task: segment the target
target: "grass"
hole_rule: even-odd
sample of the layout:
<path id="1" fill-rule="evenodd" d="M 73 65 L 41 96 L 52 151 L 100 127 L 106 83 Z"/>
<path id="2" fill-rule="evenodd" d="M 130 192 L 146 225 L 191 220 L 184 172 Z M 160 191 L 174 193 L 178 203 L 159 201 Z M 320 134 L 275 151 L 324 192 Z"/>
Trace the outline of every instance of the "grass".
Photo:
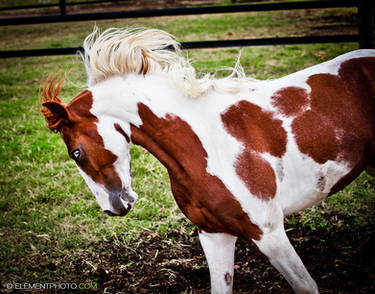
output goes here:
<path id="1" fill-rule="evenodd" d="M 39 86 L 52 71 L 62 68 L 68 73 L 68 80 L 63 89 L 63 100 L 67 102 L 84 87 L 85 81 L 83 66 L 74 56 L 2 59 L 0 65 L 0 222 L 0 279 L 2 284 L 11 281 L 49 281 L 58 279 L 67 280 L 72 273 L 65 271 L 69 264 L 69 258 L 75 259 L 81 248 L 110 239 L 127 246 L 145 229 L 154 231 L 163 236 L 172 231 L 190 231 L 194 229 L 178 209 L 171 194 L 167 172 L 156 159 L 140 147 L 132 146 L 131 153 L 133 161 L 134 187 L 140 197 L 133 211 L 126 218 L 112 218 L 104 215 L 67 154 L 65 146 L 59 136 L 48 131 L 43 118 L 39 113 L 38 94 Z M 148 19 L 102 21 L 97 23 L 102 27 L 132 25 L 155 27 L 168 30 L 183 41 L 243 37 L 262 37 L 271 35 L 304 33 L 308 28 L 291 21 L 289 13 L 250 13 L 248 14 L 154 18 Z M 318 44 L 312 45 L 242 48 L 241 61 L 249 76 L 264 79 L 276 78 L 331 58 L 357 48 L 356 44 Z M 311 228 L 347 225 L 356 228 L 370 225 L 374 204 L 375 180 L 363 173 L 355 182 L 346 189 L 321 204 L 289 218 L 291 224 L 298 222 Z M 80 23 L 1 27 L 0 49 L 4 50 L 34 48 L 79 46 L 82 40 L 92 29 L 93 23 Z M 239 53 L 238 49 L 194 50 L 188 53 L 199 72 L 215 72 L 222 67 L 233 66 Z M 352 9 L 316 11 L 317 21 L 328 14 L 352 14 Z M 51 274 L 40 270 L 35 260 L 55 264 L 56 270 Z M 353 218 L 353 223 L 343 223 L 335 217 L 340 214 Z M 218 77 L 228 73 L 218 70 Z"/>

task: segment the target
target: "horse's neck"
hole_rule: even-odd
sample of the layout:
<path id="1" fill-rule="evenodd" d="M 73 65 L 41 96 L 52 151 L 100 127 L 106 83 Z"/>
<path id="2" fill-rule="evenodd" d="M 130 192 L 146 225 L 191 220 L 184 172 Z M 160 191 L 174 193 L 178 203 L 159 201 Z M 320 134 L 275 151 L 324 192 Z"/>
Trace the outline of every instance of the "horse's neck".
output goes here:
<path id="1" fill-rule="evenodd" d="M 162 76 L 156 77 L 132 78 L 127 81 L 133 90 L 134 101 L 130 102 L 130 108 L 137 109 L 133 121 L 130 121 L 130 127 L 131 139 L 133 143 L 142 146 L 149 151 L 160 161 L 167 167 L 170 174 L 177 175 L 184 171 L 199 168 L 194 166 L 197 158 L 201 157 L 204 152 L 202 144 L 195 131 L 204 121 L 204 116 L 199 114 L 199 110 L 205 113 L 206 104 L 185 96 L 174 87 L 170 81 Z M 200 107 L 194 105 L 200 103 Z"/>

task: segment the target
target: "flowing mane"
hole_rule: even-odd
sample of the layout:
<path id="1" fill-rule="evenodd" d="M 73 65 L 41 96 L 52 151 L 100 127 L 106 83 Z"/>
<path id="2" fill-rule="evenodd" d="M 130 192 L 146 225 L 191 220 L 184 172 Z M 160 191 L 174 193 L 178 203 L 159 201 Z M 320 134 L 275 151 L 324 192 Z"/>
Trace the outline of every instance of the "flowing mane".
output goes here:
<path id="1" fill-rule="evenodd" d="M 208 74 L 201 78 L 197 77 L 195 70 L 188 60 L 182 55 L 180 43 L 171 35 L 164 31 L 156 29 L 135 28 L 110 28 L 101 33 L 96 26 L 92 33 L 86 37 L 83 44 L 84 52 L 82 55 L 88 79 L 88 86 L 92 86 L 113 76 L 131 74 L 139 74 L 144 75 L 158 73 L 164 73 L 170 75 L 171 79 L 176 85 L 186 96 L 193 97 L 198 97 L 205 93 L 211 89 L 228 92 L 237 92 L 241 84 L 247 79 L 241 66 L 238 59 L 231 75 L 225 78 L 217 79 Z"/>

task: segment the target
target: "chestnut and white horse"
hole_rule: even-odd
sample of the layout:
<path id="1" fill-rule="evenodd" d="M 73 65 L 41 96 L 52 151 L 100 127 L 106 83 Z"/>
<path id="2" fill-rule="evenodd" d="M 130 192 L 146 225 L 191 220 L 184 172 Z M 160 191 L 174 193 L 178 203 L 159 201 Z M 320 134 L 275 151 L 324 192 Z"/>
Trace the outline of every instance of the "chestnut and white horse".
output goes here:
<path id="1" fill-rule="evenodd" d="M 131 181 L 129 146 L 135 144 L 143 146 L 165 165 L 169 173 L 172 191 L 178 205 L 183 212 L 199 229 L 199 237 L 208 262 L 213 293 L 232 293 L 234 250 L 237 237 L 252 241 L 288 281 L 296 293 L 318 293 L 318 288 L 290 243 L 283 227 L 283 217 L 313 205 L 346 186 L 375 161 L 375 50 L 358 50 L 279 79 L 264 81 L 246 78 L 238 62 L 230 77 L 218 79 L 208 75 L 197 79 L 194 69 L 181 53 L 178 42 L 166 32 L 152 29 L 110 29 L 101 33 L 97 29 L 85 39 L 83 58 L 87 73 L 89 87 L 74 98 L 67 106 L 58 97 L 62 82 L 58 83 L 56 76 L 47 80 L 44 86 L 42 108 L 49 129 L 61 133 L 71 157 L 103 210 L 112 216 L 123 216 L 133 207 L 138 195 L 132 190 Z"/>

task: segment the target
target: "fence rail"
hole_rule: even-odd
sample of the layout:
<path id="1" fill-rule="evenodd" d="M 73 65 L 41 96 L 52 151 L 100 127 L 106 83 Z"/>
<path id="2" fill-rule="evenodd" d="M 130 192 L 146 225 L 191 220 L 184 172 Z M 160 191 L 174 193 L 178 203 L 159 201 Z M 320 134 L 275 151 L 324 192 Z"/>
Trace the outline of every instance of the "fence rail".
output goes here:
<path id="1" fill-rule="evenodd" d="M 63 0 L 59 0 L 58 4 L 57 2 L 53 4 L 42 4 L 28 5 L 10 6 L 4 7 L 0 7 L 0 11 L 22 10 L 29 9 L 39 9 L 55 7 L 64 7 L 62 8 L 66 10 L 66 6 L 67 6 L 88 5 L 106 3 L 117 2 L 126 2 L 129 0 L 95 0 L 76 2 L 67 2 Z"/>
<path id="2" fill-rule="evenodd" d="M 215 48 L 238 47 L 261 46 L 278 45 L 282 45 L 326 43 L 358 42 L 358 35 L 352 35 L 346 34 L 344 35 L 322 36 L 289 37 L 268 38 L 254 39 L 221 40 L 217 41 L 216 40 L 206 41 L 182 42 L 181 47 L 183 50 L 188 49 L 204 49 Z M 0 58 L 27 57 L 47 56 L 68 55 L 72 55 L 83 51 L 83 47 L 76 47 L 72 48 L 62 48 L 40 49 L 22 50 L 0 51 Z"/>
<path id="3" fill-rule="evenodd" d="M 356 7 L 358 3 L 358 0 L 330 0 L 328 1 L 314 1 L 292 2 L 268 3 L 246 4 L 237 5 L 219 6 L 189 7 L 174 8 L 154 9 L 148 9 L 113 12 L 91 13 L 73 14 L 59 15 L 32 17 L 27 17 L 5 18 L 0 19 L 0 26 L 9 25 L 39 24 L 44 23 L 69 22 L 80 21 L 114 19 L 131 18 L 146 17 L 175 16 L 205 14 L 232 13 L 243 12 L 271 11 L 282 10 L 327 8 L 346 7 Z"/>
<path id="4" fill-rule="evenodd" d="M 360 48 L 374 48 L 374 1 L 370 0 L 327 0 L 325 1 L 281 2 L 279 3 L 265 3 L 219 6 L 193 7 L 159 9 L 139 10 L 85 14 L 64 14 L 52 16 L 28 17 L 4 18 L 0 19 L 0 25 L 4 26 L 7 25 L 36 24 L 62 22 L 97 20 L 120 18 L 152 17 L 163 16 L 193 15 L 198 14 L 235 13 L 239 12 L 305 9 L 346 7 L 358 7 L 358 34 L 354 35 L 309 36 L 301 37 L 293 37 L 231 40 L 188 42 L 182 44 L 184 49 L 193 49 L 246 46 L 276 45 L 299 44 L 324 43 L 351 42 L 359 42 Z M 74 54 L 82 48 L 56 48 L 54 49 L 18 50 L 6 51 L 0 51 L 0 58 L 54 55 L 59 55 Z"/>

